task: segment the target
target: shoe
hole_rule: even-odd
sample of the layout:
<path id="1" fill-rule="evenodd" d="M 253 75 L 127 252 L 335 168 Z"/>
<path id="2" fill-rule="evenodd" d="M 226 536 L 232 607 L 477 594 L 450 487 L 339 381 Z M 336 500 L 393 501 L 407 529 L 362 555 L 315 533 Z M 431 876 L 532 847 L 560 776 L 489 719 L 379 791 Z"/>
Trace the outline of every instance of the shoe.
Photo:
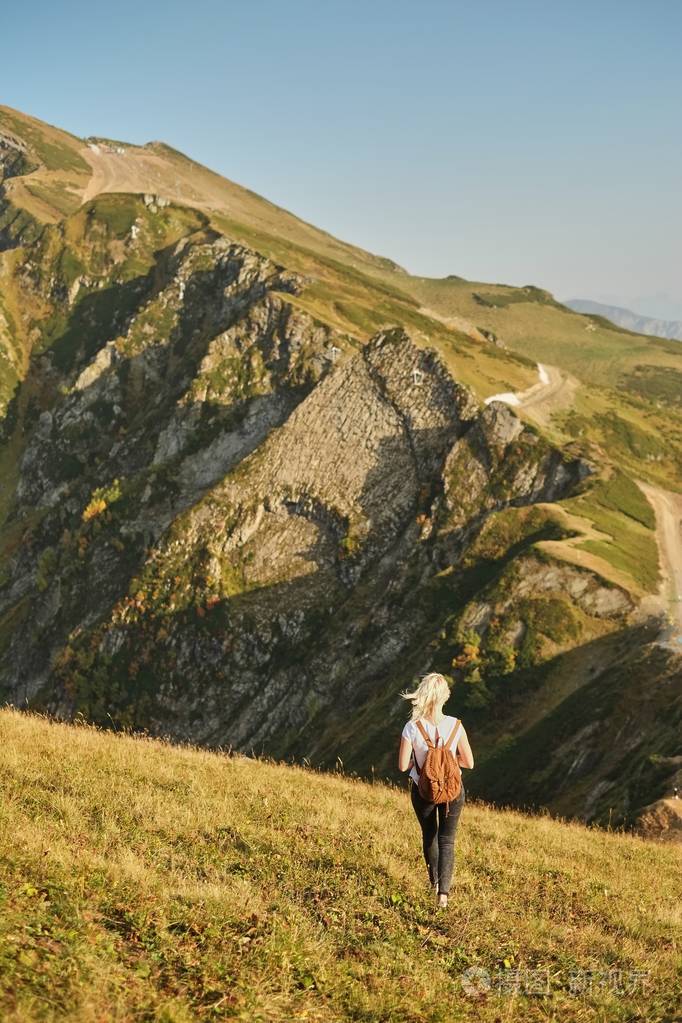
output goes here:
<path id="1" fill-rule="evenodd" d="M 445 893 L 437 895 L 437 908 L 442 909 L 446 909 L 448 904 L 448 895 Z"/>

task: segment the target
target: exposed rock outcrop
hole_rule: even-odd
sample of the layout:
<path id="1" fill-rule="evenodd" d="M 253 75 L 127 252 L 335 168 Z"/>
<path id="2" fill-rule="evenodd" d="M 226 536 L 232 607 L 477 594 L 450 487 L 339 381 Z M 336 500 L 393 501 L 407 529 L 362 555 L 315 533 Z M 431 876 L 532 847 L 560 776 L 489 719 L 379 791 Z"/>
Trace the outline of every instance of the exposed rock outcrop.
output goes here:
<path id="1" fill-rule="evenodd" d="M 5 130 L 0 130 L 0 186 L 5 179 L 26 174 L 36 168 L 39 164 L 24 141 L 12 133 Z"/>
<path id="2" fill-rule="evenodd" d="M 99 195 L 59 223 L 43 226 L 24 252 L 5 256 L 29 367 L 14 390 L 2 427 L 13 488 L 7 493 L 0 598 L 0 695 L 11 702 L 198 741 L 332 763 L 340 755 L 348 769 L 394 776 L 394 735 L 385 725 L 399 723 L 398 689 L 432 667 L 462 682 L 462 704 L 472 716 L 515 693 L 525 700 L 546 665 L 580 643 L 623 628 L 632 605 L 628 594 L 588 571 L 551 559 L 538 543 L 565 535 L 541 508 L 574 493 L 592 471 L 577 447 L 558 449 L 499 402 L 481 406 L 434 351 L 420 346 L 400 327 L 387 327 L 362 340 L 315 319 L 306 277 L 219 233 L 205 214 L 149 193 Z M 602 812 L 597 785 L 583 812 Z M 5 168 L 21 168 L 22 153 L 6 155 Z M 495 543 L 478 546 L 492 522 Z M 570 739 L 561 738 L 558 758 L 568 757 Z M 13 329 L 0 304 L 0 331 Z M 25 236 L 11 228 L 7 245 Z"/>
<path id="3" fill-rule="evenodd" d="M 153 424 L 147 421 L 106 450 L 107 477 L 133 474 L 128 494 L 94 493 L 87 508 L 52 473 L 51 444 L 63 444 L 70 416 L 82 421 L 96 400 L 125 411 L 136 406 L 121 383 L 121 352 L 103 348 L 77 376 L 73 391 L 52 415 L 42 418 L 22 463 L 21 500 L 30 495 L 46 506 L 84 515 L 75 542 L 83 567 L 69 578 L 68 598 L 61 589 L 67 562 L 62 551 L 40 598 L 41 657 L 18 629 L 12 669 L 4 675 L 9 689 L 67 716 L 80 709 L 96 718 L 114 712 L 121 719 L 201 741 L 263 746 L 280 752 L 315 749 L 315 721 L 323 710 L 331 716 L 386 674 L 435 627 L 425 596 L 443 564 L 454 564 L 489 515 L 501 508 L 564 496 L 584 473 L 583 463 L 553 450 L 504 406 L 479 407 L 468 390 L 455 383 L 435 353 L 417 348 L 402 330 L 383 331 L 358 353 L 335 363 L 323 359 L 328 337 L 266 290 L 270 278 L 281 293 L 283 281 L 263 262 L 259 273 L 242 251 L 229 250 L 229 287 L 251 289 L 236 323 L 230 302 L 219 319 L 214 312 L 203 359 L 192 358 L 194 378 L 171 402 L 160 402 Z M 217 405 L 247 401 L 252 426 L 242 414 L 213 436 L 200 433 L 208 397 Z M 31 554 L 18 555 L 5 606 L 17 606 L 31 577 Z M 308 395 L 299 402 L 282 397 L 300 369 L 296 354 L 305 348 Z M 173 340 L 132 344 L 133 360 L 166 350 Z M 153 388 L 163 396 L 168 369 L 156 361 Z M 257 353 L 257 371 L 244 394 L 244 371 Z M 98 518 L 97 501 L 102 503 L 116 529 Z M 77 602 L 94 591 L 85 616 Z M 172 496 L 159 491 L 161 479 L 169 480 Z M 191 465 L 191 451 L 199 451 L 200 468 Z M 113 553 L 124 536 L 125 556 Z"/>

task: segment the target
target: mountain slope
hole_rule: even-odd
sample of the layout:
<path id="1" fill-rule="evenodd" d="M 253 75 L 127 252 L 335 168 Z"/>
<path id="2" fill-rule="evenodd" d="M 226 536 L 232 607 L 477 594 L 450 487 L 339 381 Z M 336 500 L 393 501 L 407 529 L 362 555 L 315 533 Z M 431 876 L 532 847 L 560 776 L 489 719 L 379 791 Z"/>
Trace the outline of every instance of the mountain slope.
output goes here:
<path id="1" fill-rule="evenodd" d="M 469 285 L 460 279 L 429 283 L 318 231 L 158 143 L 138 148 L 94 138 L 88 143 L 1 107 L 0 269 L 2 422 L 0 516 L 0 692 L 13 702 L 200 741 L 301 757 L 392 777 L 402 708 L 396 692 L 431 666 L 448 674 L 477 741 L 481 766 L 504 751 L 515 759 L 540 738 L 551 750 L 550 782 L 524 773 L 514 796 L 602 822 L 634 821 L 641 808 L 668 794 L 675 770 L 680 659 L 658 657 L 657 627 L 639 627 L 639 601 L 659 588 L 655 518 L 634 477 L 675 489 L 680 421 L 651 393 L 601 385 L 614 361 L 650 358 L 649 369 L 673 379 L 678 351 L 587 323 L 538 290 Z M 635 679 L 642 658 L 670 690 L 670 730 L 648 714 L 636 765 L 637 783 L 613 781 L 614 764 L 593 754 L 581 763 L 580 784 L 568 799 L 557 777 L 565 762 L 552 715 L 573 692 L 620 677 Z M 571 375 L 574 407 L 513 410 L 489 396 L 532 389 L 547 345 Z M 508 799 L 502 774 L 480 774 L 486 797 Z M 589 702 L 570 720 L 578 733 L 593 720 Z M 665 759 L 665 771 L 646 762 L 646 746 Z M 602 727 L 609 734 L 620 718 L 605 708 Z M 594 373 L 582 365 L 592 345 Z M 665 442 L 651 433 L 665 421 Z"/>
<path id="2" fill-rule="evenodd" d="M 363 340 L 387 324 L 401 323 L 436 346 L 452 370 L 483 399 L 494 393 L 527 389 L 534 381 L 533 361 L 561 367 L 581 382 L 572 410 L 558 407 L 553 426 L 559 440 L 582 434 L 605 446 L 621 464 L 669 489 L 682 488 L 682 435 L 677 404 L 682 388 L 682 353 L 674 343 L 630 334 L 595 316 L 583 317 L 557 302 L 548 293 L 536 287 L 516 288 L 472 282 L 453 276 L 438 280 L 410 276 L 390 261 L 339 241 L 159 142 L 138 146 L 99 139 L 79 140 L 7 107 L 0 107 L 0 131 L 36 140 L 29 179 L 14 177 L 5 184 L 6 200 L 11 198 L 13 231 L 34 231 L 25 219 L 57 220 L 103 190 L 159 193 L 169 200 L 203 211 L 218 230 L 309 277 L 308 288 L 298 299 L 310 313 Z M 61 196 L 65 191 L 72 197 L 65 208 Z"/>
<path id="3" fill-rule="evenodd" d="M 501 1007 L 513 1005 L 515 1018 L 660 1022 L 674 1019 L 679 1007 L 680 852 L 674 847 L 468 802 L 460 822 L 454 887 L 447 913 L 435 913 L 428 896 L 418 826 L 405 791 L 244 756 L 229 756 L 65 725 L 5 710 L 0 713 L 0 887 L 1 899 L 0 1015 L 9 1022 L 148 1018 L 186 1023 L 191 1020 L 429 1020 L 499 1020 Z M 479 994 L 464 972 L 475 967 L 491 989 Z"/>
<path id="4" fill-rule="evenodd" d="M 513 358 L 513 353 L 558 366 L 576 375 L 582 384 L 573 415 L 557 415 L 556 427 L 562 437 L 582 434 L 602 443 L 631 464 L 644 461 L 648 472 L 664 485 L 682 487 L 680 428 L 670 429 L 670 405 L 682 391 L 682 355 L 673 343 L 633 336 L 596 317 L 582 318 L 536 287 L 517 288 L 472 282 L 452 276 L 439 280 L 410 276 L 390 260 L 368 254 L 333 237 L 203 167 L 160 142 L 137 146 L 100 139 L 78 140 L 6 107 L 0 107 L 0 129 L 36 141 L 31 175 L 8 181 L 5 189 L 20 222 L 30 216 L 54 221 L 100 191 L 158 192 L 184 206 L 193 206 L 209 217 L 216 228 L 311 278 L 303 301 L 313 313 L 356 336 L 367 337 L 387 322 L 401 322 L 439 344 L 443 334 L 447 351 L 457 335 L 481 342 L 457 369 L 468 374 L 465 381 L 482 399 L 497 392 L 527 388 L 534 384 L 532 368 Z M 491 352 L 484 338 L 497 337 L 507 350 Z M 60 189 L 72 196 L 69 210 L 57 195 Z"/>
<path id="5" fill-rule="evenodd" d="M 637 333 L 675 340 L 682 340 L 682 321 L 670 321 L 642 315 L 623 308 L 583 299 L 571 299 L 564 302 L 568 307 L 578 312 L 595 314 L 607 319 L 616 325 Z"/>

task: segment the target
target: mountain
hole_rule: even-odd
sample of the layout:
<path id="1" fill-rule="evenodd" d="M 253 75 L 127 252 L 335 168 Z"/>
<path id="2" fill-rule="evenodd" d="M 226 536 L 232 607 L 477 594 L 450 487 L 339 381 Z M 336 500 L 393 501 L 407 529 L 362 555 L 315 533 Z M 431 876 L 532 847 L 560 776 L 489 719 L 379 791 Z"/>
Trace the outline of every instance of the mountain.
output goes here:
<path id="1" fill-rule="evenodd" d="M 412 277 L 391 261 L 333 238 L 157 141 L 141 146 L 100 138 L 82 139 L 0 106 L 0 646 L 0 695 L 14 705 L 214 746 L 264 753 L 396 780 L 396 745 L 407 710 L 397 693 L 429 668 L 452 677 L 454 710 L 464 719 L 478 758 L 471 793 L 602 823 L 636 825 L 645 807 L 655 817 L 680 775 L 681 665 L 672 589 L 679 552 L 674 521 L 682 482 L 682 349 L 676 343 L 632 334 L 564 307 L 542 289 Z"/>
<path id="2" fill-rule="evenodd" d="M 569 299 L 565 304 L 570 308 L 581 313 L 588 313 L 601 316 L 618 326 L 637 333 L 675 340 L 682 340 L 682 321 L 671 321 L 644 316 L 623 308 L 583 299 Z"/>
<path id="3" fill-rule="evenodd" d="M 679 1004 L 679 907 L 682 896 L 681 851 L 673 846 L 467 801 L 458 830 L 454 882 L 447 912 L 434 913 L 421 853 L 419 828 L 406 792 L 338 772 L 326 774 L 265 759 L 172 746 L 149 738 L 104 733 L 84 723 L 66 726 L 5 709 L 0 712 L 0 795 L 3 818 L 0 840 L 4 943 L 0 976 L 0 1018 L 10 1021 L 149 1019 L 177 1023 L 199 1020 L 449 1020 L 473 1016 L 484 1023 L 500 1019 L 500 997 L 514 996 L 514 1019 L 533 1019 L 541 1011 L 553 1019 L 621 1019 L 651 1023 L 677 1019 Z"/>

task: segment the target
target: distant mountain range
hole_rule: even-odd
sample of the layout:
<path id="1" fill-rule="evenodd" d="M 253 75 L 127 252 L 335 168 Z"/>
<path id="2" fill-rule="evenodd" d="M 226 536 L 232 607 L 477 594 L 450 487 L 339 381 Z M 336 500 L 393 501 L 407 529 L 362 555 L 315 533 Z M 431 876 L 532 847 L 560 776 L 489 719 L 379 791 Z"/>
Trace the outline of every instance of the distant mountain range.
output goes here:
<path id="1" fill-rule="evenodd" d="M 682 340 L 682 321 L 673 321 L 648 317 L 639 314 L 627 309 L 600 303 L 595 301 L 583 299 L 569 299 L 563 304 L 577 312 L 600 315 L 608 319 L 616 325 L 638 333 L 675 340 Z"/>

